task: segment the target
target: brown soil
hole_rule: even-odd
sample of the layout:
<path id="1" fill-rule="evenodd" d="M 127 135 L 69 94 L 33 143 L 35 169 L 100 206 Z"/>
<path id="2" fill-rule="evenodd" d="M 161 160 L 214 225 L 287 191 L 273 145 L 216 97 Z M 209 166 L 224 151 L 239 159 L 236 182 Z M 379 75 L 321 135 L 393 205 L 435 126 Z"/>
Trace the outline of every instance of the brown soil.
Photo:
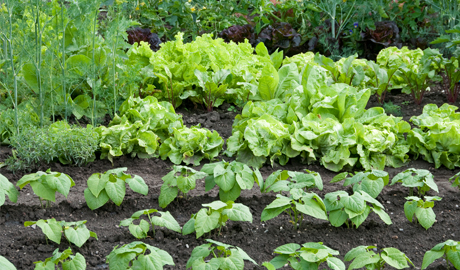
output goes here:
<path id="1" fill-rule="evenodd" d="M 39 228 L 23 227 L 25 221 L 54 218 L 67 221 L 87 220 L 87 227 L 98 234 L 99 240 L 91 239 L 81 248 L 72 245 L 72 251 L 82 253 L 87 261 L 87 269 L 109 269 L 105 259 L 115 246 L 137 241 L 125 227 L 118 227 L 120 221 L 131 216 L 135 211 L 148 208 L 159 209 L 158 198 L 162 182 L 161 178 L 171 170 L 172 163 L 158 159 L 132 159 L 124 156 L 115 160 L 113 165 L 107 160 L 98 160 L 83 167 L 70 167 L 54 163 L 42 168 L 67 173 L 74 179 L 76 186 L 72 188 L 67 199 L 60 195 L 50 208 L 41 209 L 38 198 L 28 186 L 21 190 L 18 202 L 14 205 L 8 201 L 0 210 L 0 254 L 8 259 L 19 269 L 33 269 L 33 262 L 46 259 L 51 256 L 53 250 L 59 247 L 61 251 L 70 246 L 64 239 L 59 246 L 52 242 L 46 243 L 44 235 Z M 361 245 L 375 245 L 379 248 L 394 247 L 404 252 L 420 270 L 424 253 L 435 245 L 448 239 L 458 240 L 460 235 L 460 203 L 459 190 L 451 187 L 448 178 L 454 175 L 458 170 L 453 171 L 445 168 L 434 169 L 433 165 L 420 160 L 411 162 L 407 167 L 397 169 L 387 168 L 391 178 L 399 172 L 411 167 L 422 169 L 428 169 L 432 172 L 439 187 L 439 194 L 430 191 L 428 195 L 440 195 L 444 199 L 436 204 L 434 208 L 438 221 L 427 231 L 418 224 L 410 223 L 405 217 L 403 207 L 408 190 L 400 185 L 386 186 L 377 199 L 384 205 L 394 224 L 387 226 L 375 214 L 371 214 L 368 218 L 358 229 L 336 228 L 326 222 L 307 217 L 300 229 L 296 231 L 289 222 L 289 216 L 285 214 L 266 222 L 260 222 L 260 215 L 265 206 L 275 199 L 275 194 L 261 194 L 257 186 L 249 191 L 243 191 L 238 201 L 250 207 L 253 217 L 253 223 L 241 222 L 229 222 L 219 235 L 215 232 L 210 237 L 215 240 L 238 246 L 244 250 L 258 263 L 271 260 L 274 256 L 273 251 L 276 247 L 288 243 L 322 242 L 333 249 L 339 250 L 341 259 L 351 248 Z M 87 186 L 86 181 L 91 174 L 108 170 L 116 167 L 128 167 L 128 173 L 141 176 L 150 188 L 148 196 L 128 192 L 120 208 L 110 203 L 92 212 L 86 205 L 83 192 Z M 142 241 L 170 252 L 177 266 L 166 269 L 183 269 L 194 247 L 205 243 L 204 238 L 196 239 L 194 234 L 185 236 L 157 227 L 155 237 L 150 231 L 150 236 Z M 190 199 L 177 199 L 165 209 L 173 215 L 182 226 L 186 223 L 192 213 L 196 213 L 203 203 L 208 203 L 218 199 L 217 190 L 205 193 L 203 180 L 199 180 L 196 189 L 190 192 Z M 225 139 L 231 135 L 231 124 L 236 113 L 224 109 L 209 113 L 200 112 L 183 109 L 179 111 L 184 117 L 184 121 L 188 126 L 201 123 L 203 127 L 217 130 Z M 344 189 L 341 183 L 331 184 L 329 183 L 336 174 L 318 165 L 304 165 L 295 159 L 281 169 L 297 171 L 307 169 L 319 172 L 325 184 L 323 191 L 315 191 L 322 197 L 329 192 Z M 409 105 L 403 107 L 404 118 L 419 114 L 423 107 L 414 107 Z M 24 173 L 13 174 L 2 168 L 0 172 L 15 184 Z M 444 96 L 428 94 L 424 102 L 444 102 Z M 265 166 L 260 170 L 265 177 L 282 167 Z M 10 154 L 10 149 L 0 146 L 0 163 Z M 444 269 L 446 265 L 441 259 L 432 264 L 431 269 Z M 410 100 L 403 96 L 392 96 L 393 102 L 400 105 L 399 101 Z M 245 269 L 266 269 L 251 264 L 247 261 Z"/>

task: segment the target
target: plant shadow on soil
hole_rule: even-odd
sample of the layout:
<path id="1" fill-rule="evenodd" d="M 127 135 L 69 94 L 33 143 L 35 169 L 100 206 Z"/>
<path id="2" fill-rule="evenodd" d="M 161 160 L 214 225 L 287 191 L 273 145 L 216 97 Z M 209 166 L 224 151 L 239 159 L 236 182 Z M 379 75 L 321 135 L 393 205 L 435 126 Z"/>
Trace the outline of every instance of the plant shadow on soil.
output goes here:
<path id="1" fill-rule="evenodd" d="M 171 170 L 172 162 L 155 159 L 134 159 L 125 157 L 115 159 L 113 166 L 108 160 L 98 160 L 83 167 L 72 167 L 54 163 L 39 169 L 63 172 L 70 175 L 77 185 L 71 189 L 67 199 L 58 193 L 56 203 L 52 203 L 51 208 L 41 209 L 39 201 L 29 186 L 20 191 L 20 195 L 17 205 L 7 201 L 0 209 L 0 254 L 8 259 L 19 269 L 33 269 L 33 262 L 47 259 L 57 247 L 62 251 L 70 245 L 64 238 L 59 246 L 51 241 L 46 242 L 45 237 L 39 228 L 23 227 L 24 222 L 53 218 L 68 221 L 87 220 L 87 228 L 97 233 L 99 240 L 91 239 L 80 248 L 72 245 L 72 251 L 81 253 L 87 260 L 87 269 L 109 269 L 105 259 L 115 246 L 137 241 L 129 232 L 127 227 L 119 227 L 120 221 L 130 217 L 135 211 L 151 208 L 162 210 L 157 203 L 162 182 L 161 178 Z M 283 214 L 271 220 L 261 223 L 260 216 L 264 208 L 275 199 L 275 194 L 261 194 L 256 184 L 252 190 L 244 190 L 237 201 L 250 207 L 253 217 L 253 222 L 228 222 L 220 234 L 213 232 L 196 240 L 195 234 L 185 236 L 162 228 L 156 228 L 156 234 L 149 233 L 149 237 L 141 241 L 162 249 L 170 253 L 176 265 L 164 269 L 185 269 L 185 265 L 194 247 L 204 243 L 209 238 L 239 247 L 246 251 L 250 257 L 260 264 L 265 261 L 270 261 L 274 256 L 273 251 L 276 247 L 289 243 L 321 242 L 333 249 L 340 251 L 340 260 L 351 249 L 360 245 L 374 245 L 379 248 L 392 247 L 398 248 L 410 258 L 416 267 L 420 269 L 424 253 L 435 245 L 448 239 L 460 240 L 460 198 L 458 189 L 451 187 L 448 179 L 459 171 L 443 168 L 435 169 L 433 165 L 419 159 L 402 168 L 386 168 L 391 178 L 407 168 L 429 169 L 439 187 L 439 195 L 432 191 L 427 194 L 444 198 L 434 206 L 437 221 L 430 230 L 425 230 L 418 224 L 410 223 L 405 217 L 403 207 L 408 190 L 400 185 L 387 186 L 377 198 L 385 207 L 394 224 L 388 226 L 381 221 L 376 214 L 370 214 L 368 218 L 358 229 L 334 228 L 328 222 L 306 217 L 300 230 L 294 230 L 287 214 Z M 105 171 L 117 167 L 128 167 L 128 173 L 141 176 L 149 187 L 149 193 L 146 197 L 128 190 L 122 205 L 118 207 L 111 202 L 92 212 L 86 205 L 83 192 L 86 187 L 86 181 L 91 174 Z M 188 199 L 177 199 L 162 211 L 170 211 L 182 227 L 192 215 L 202 208 L 202 204 L 218 200 L 218 192 L 216 188 L 206 194 L 204 187 L 204 180 L 198 180 L 196 189 L 190 192 Z M 225 140 L 231 135 L 231 128 L 236 112 L 229 112 L 224 108 L 209 113 L 183 109 L 179 110 L 187 126 L 200 124 L 204 127 L 218 131 Z M 304 165 L 294 158 L 285 166 L 264 166 L 261 171 L 264 177 L 279 169 L 298 171 L 308 169 L 320 173 L 325 185 L 323 191 L 313 190 L 323 197 L 327 193 L 342 189 L 342 183 L 329 184 L 336 173 L 327 170 L 318 164 Z M 410 116 L 420 114 L 423 107 L 402 106 L 405 120 L 409 120 Z M 440 106 L 446 99 L 438 93 L 429 93 L 425 99 L 425 103 L 436 103 Z M 0 172 L 15 184 L 25 173 L 13 174 L 2 167 Z M 6 147 L 0 147 L 0 163 L 10 155 L 11 150 Z M 445 269 L 446 263 L 439 259 L 428 269 Z M 399 105 L 410 96 L 390 96 L 394 103 Z M 246 261 L 244 269 L 266 269 Z M 219 156 L 227 161 L 231 158 Z"/>

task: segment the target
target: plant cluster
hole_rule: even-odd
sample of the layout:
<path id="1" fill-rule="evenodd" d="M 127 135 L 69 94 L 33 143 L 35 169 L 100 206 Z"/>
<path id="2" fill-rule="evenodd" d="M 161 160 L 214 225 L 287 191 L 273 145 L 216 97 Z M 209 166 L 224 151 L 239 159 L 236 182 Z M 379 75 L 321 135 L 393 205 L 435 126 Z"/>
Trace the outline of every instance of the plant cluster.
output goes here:
<path id="1" fill-rule="evenodd" d="M 173 266 L 175 265 L 173 260 L 169 253 L 165 251 L 145 243 L 137 241 L 124 245 L 120 247 L 116 246 L 108 256 L 107 254 L 107 260 L 110 269 L 127 269 L 131 267 L 134 269 L 163 269 L 164 265 L 169 265 Z"/>
<path id="2" fill-rule="evenodd" d="M 120 226 L 128 226 L 129 230 L 132 235 L 138 239 L 146 238 L 150 229 L 150 225 L 146 220 L 141 219 L 138 225 L 134 224 L 134 220 L 138 220 L 142 215 L 147 215 L 149 220 L 152 225 L 153 232 L 155 235 L 155 230 L 154 226 L 165 227 L 176 232 L 181 233 L 181 227 L 174 218 L 169 212 L 170 211 L 165 212 L 159 211 L 155 209 L 146 209 L 135 212 L 131 217 L 120 222 Z M 159 213 L 161 216 L 149 216 L 154 213 Z"/>

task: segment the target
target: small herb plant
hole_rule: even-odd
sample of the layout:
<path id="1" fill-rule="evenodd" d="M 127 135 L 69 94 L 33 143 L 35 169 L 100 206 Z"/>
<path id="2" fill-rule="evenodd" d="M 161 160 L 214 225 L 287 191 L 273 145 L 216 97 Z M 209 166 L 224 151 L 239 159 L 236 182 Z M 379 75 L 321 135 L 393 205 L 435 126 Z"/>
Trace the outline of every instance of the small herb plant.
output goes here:
<path id="1" fill-rule="evenodd" d="M 294 243 L 286 244 L 276 248 L 273 252 L 280 255 L 278 255 L 268 263 L 263 264 L 269 269 L 278 269 L 283 267 L 287 264 L 294 269 L 318 269 L 323 262 L 327 262 L 328 267 L 334 270 L 345 270 L 345 266 L 342 261 L 334 256 L 339 255 L 339 252 L 326 246 L 321 242 L 316 243 L 312 242 L 308 242 L 301 245 Z"/>
<path id="2" fill-rule="evenodd" d="M 336 175 L 331 182 L 332 183 L 338 182 L 345 179 L 344 185 L 345 186 L 353 185 L 353 191 L 357 191 L 362 190 L 364 191 L 372 197 L 375 198 L 378 196 L 383 189 L 384 186 L 388 185 L 389 181 L 389 176 L 387 172 L 379 170 L 374 170 L 366 172 L 359 172 L 352 176 L 344 179 L 350 174 L 346 172 Z"/>
<path id="3" fill-rule="evenodd" d="M 126 182 L 132 190 L 143 195 L 148 195 L 148 187 L 140 176 L 135 175 L 133 176 L 123 173 L 127 170 L 126 166 L 121 168 L 113 169 L 101 174 L 102 173 L 96 173 L 90 176 L 87 182 L 88 188 L 85 189 L 84 194 L 85 199 L 88 206 L 91 210 L 94 210 L 101 207 L 109 201 L 110 198 L 118 207 L 122 203 L 126 193 Z"/>
<path id="4" fill-rule="evenodd" d="M 154 226 L 165 227 L 176 232 L 181 233 L 181 227 L 170 213 L 169 211 L 165 212 L 162 212 L 155 209 L 146 209 L 135 212 L 131 217 L 120 222 L 120 226 L 129 226 L 129 230 L 134 237 L 141 239 L 146 237 L 150 229 L 150 224 L 146 221 L 141 219 L 139 225 L 135 225 L 132 221 L 139 219 L 143 215 L 147 215 L 149 220 L 152 225 L 152 229 L 155 236 L 155 230 Z M 151 216 L 152 213 L 159 213 L 161 216 Z"/>
<path id="5" fill-rule="evenodd" d="M 34 262 L 35 266 L 34 270 L 44 270 L 53 269 L 60 264 L 61 264 L 63 270 L 86 270 L 86 261 L 83 255 L 78 253 L 74 256 L 71 249 L 69 248 L 65 250 L 61 253 L 58 247 L 53 253 L 53 257 L 47 258 L 43 263 L 42 261 Z"/>
<path id="6" fill-rule="evenodd" d="M 112 251 L 106 258 L 109 265 L 109 269 L 163 269 L 163 265 L 169 265 L 173 266 L 175 265 L 172 257 L 165 251 L 145 243 L 137 241 L 127 244 L 126 244 L 119 248 L 116 246 Z"/>
<path id="7" fill-rule="evenodd" d="M 460 242 L 455 241 L 451 240 L 446 241 L 438 244 L 424 254 L 421 269 L 425 269 L 436 260 L 442 257 L 446 260 L 447 266 L 449 266 L 449 261 L 453 265 L 455 269 L 460 269 L 460 260 L 458 259 L 460 256 Z"/>
<path id="8" fill-rule="evenodd" d="M 35 194 L 39 197 L 42 208 L 44 207 L 42 200 L 46 201 L 47 206 L 50 206 L 51 201 L 55 202 L 55 193 L 58 192 L 67 197 L 71 187 L 75 186 L 75 184 L 71 177 L 63 173 L 57 172 L 53 172 L 49 169 L 45 172 L 39 171 L 35 173 L 26 175 L 19 180 L 16 185 L 21 189 L 29 183 L 31 187 Z"/>
<path id="9" fill-rule="evenodd" d="M 227 220 L 238 221 L 247 221 L 252 223 L 252 215 L 250 211 L 249 207 L 239 203 L 234 203 L 233 201 L 229 201 L 225 203 L 221 201 L 215 201 L 208 204 L 201 204 L 205 207 L 209 207 L 209 209 L 203 208 L 196 213 L 192 215 L 190 220 L 184 225 L 182 231 L 183 235 L 186 235 L 196 231 L 196 238 L 198 238 L 204 234 L 209 232 L 215 229 L 219 228 L 219 234 L 222 227 L 226 225 Z"/>
<path id="10" fill-rule="evenodd" d="M 323 220 L 328 220 L 326 207 L 321 198 L 316 193 L 307 193 L 301 189 L 291 189 L 289 194 L 292 194 L 288 197 L 278 194 L 276 199 L 264 209 L 261 215 L 261 222 L 269 220 L 277 216 L 283 212 L 288 212 L 291 220 L 290 221 L 296 229 L 301 227 L 305 214 Z"/>
<path id="11" fill-rule="evenodd" d="M 427 230 L 429 228 L 433 225 L 436 219 L 436 216 L 432 208 L 434 207 L 434 201 L 439 201 L 443 198 L 436 196 L 432 197 L 428 196 L 424 196 L 425 201 L 418 197 L 412 196 L 408 196 L 410 197 L 406 197 L 407 202 L 404 205 L 404 211 L 407 218 L 410 222 L 414 221 L 419 222 L 421 226 Z M 414 213 L 416 218 L 413 220 Z"/>
<path id="12" fill-rule="evenodd" d="M 426 192 L 432 189 L 439 193 L 437 185 L 434 181 L 433 176 L 428 170 L 412 168 L 397 174 L 392 180 L 390 186 L 394 185 L 396 183 L 400 182 L 404 186 L 410 188 L 409 193 L 410 196 L 413 196 L 413 189 L 416 188 L 420 196 L 424 196 Z"/>
<path id="13" fill-rule="evenodd" d="M 0 174 L 0 206 L 1 206 L 5 203 L 7 194 L 10 200 L 10 201 L 16 203 L 18 198 L 19 193 L 15 187 L 7 178 Z"/>
<path id="14" fill-rule="evenodd" d="M 80 247 L 91 237 L 98 239 L 97 234 L 93 232 L 88 230 L 85 224 L 87 222 L 86 220 L 74 222 L 56 221 L 53 217 L 52 219 L 44 220 L 43 219 L 36 221 L 26 221 L 24 224 L 25 228 L 34 225 L 35 225 L 41 228 L 46 237 L 55 243 L 60 244 L 61 238 L 63 232 L 68 241 Z"/>
<path id="15" fill-rule="evenodd" d="M 450 179 L 448 180 L 452 182 L 452 187 L 456 187 L 460 189 L 460 172 L 456 174 L 450 178 L 448 178 Z"/>
<path id="16" fill-rule="evenodd" d="M 257 169 L 253 170 L 246 165 L 237 161 L 229 162 L 222 161 L 220 162 L 212 163 L 204 165 L 201 171 L 207 174 L 205 181 L 206 191 L 210 190 L 217 184 L 219 187 L 219 194 L 220 200 L 224 202 L 231 201 L 235 201 L 240 195 L 242 189 L 252 189 L 255 181 L 259 181 L 263 178 Z"/>
<path id="17" fill-rule="evenodd" d="M 17 270 L 17 268 L 9 261 L 4 257 L 0 255 L 0 269 L 7 270 Z"/>
<path id="18" fill-rule="evenodd" d="M 256 265 L 258 265 L 254 260 L 249 257 L 245 251 L 238 247 L 233 246 L 209 239 L 205 239 L 209 243 L 198 246 L 193 249 L 191 256 L 187 262 L 186 269 L 195 269 L 226 270 L 244 270 L 244 260 L 249 261 Z M 212 258 L 209 260 L 206 259 L 212 254 Z"/>
<path id="19" fill-rule="evenodd" d="M 207 174 L 203 172 L 197 171 L 189 167 L 185 166 L 178 166 L 174 165 L 173 170 L 163 177 L 162 179 L 164 182 L 161 187 L 161 191 L 158 199 L 160 207 L 164 208 L 168 206 L 178 195 L 179 191 L 185 195 L 191 190 L 195 189 L 196 185 L 196 180 L 201 179 L 207 176 Z"/>
<path id="20" fill-rule="evenodd" d="M 338 191 L 326 194 L 325 196 L 324 203 L 329 214 L 329 220 L 333 226 L 338 227 L 342 226 L 345 222 L 348 228 L 350 227 L 349 220 L 353 228 L 353 224 L 357 228 L 365 221 L 371 211 L 375 212 L 386 224 L 391 225 L 392 223 L 390 217 L 384 210 L 384 206 L 365 192 L 361 190 L 362 191 L 355 191 L 353 195 L 349 196 L 347 192 L 343 191 Z"/>
<path id="21" fill-rule="evenodd" d="M 411 261 L 404 253 L 397 249 L 392 247 L 388 248 L 383 248 L 380 254 L 373 252 L 378 250 L 375 246 L 358 246 L 349 251 L 344 257 L 344 261 L 352 261 L 348 269 L 359 269 L 364 267 L 369 270 L 379 269 L 384 269 L 386 263 L 392 267 L 399 269 L 409 268 L 408 262 L 415 267 Z"/>
<path id="22" fill-rule="evenodd" d="M 279 170 L 274 172 L 264 181 L 260 181 L 256 182 L 259 184 L 261 192 L 266 193 L 271 191 L 275 192 L 288 191 L 294 188 L 302 189 L 306 191 L 313 188 L 323 189 L 323 184 L 321 176 L 316 172 L 305 170 L 308 173 L 283 170 L 284 171 Z"/>

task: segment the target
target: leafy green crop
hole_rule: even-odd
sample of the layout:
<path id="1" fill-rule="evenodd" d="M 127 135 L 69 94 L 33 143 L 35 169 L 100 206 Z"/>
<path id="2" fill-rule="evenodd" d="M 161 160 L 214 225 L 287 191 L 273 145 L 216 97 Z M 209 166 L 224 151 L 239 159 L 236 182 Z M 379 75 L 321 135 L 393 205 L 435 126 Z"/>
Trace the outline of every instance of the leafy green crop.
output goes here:
<path id="1" fill-rule="evenodd" d="M 344 187 L 345 186 L 353 185 L 353 191 L 357 191 L 362 190 L 364 191 L 372 197 L 377 199 L 377 197 L 383 189 L 384 186 L 388 185 L 389 181 L 389 176 L 387 172 L 378 170 L 374 170 L 367 172 L 359 172 L 354 175 L 350 174 L 353 177 L 347 177 L 344 183 Z M 349 173 L 345 172 L 334 177 L 331 183 L 339 182 L 349 175 Z"/>
<path id="2" fill-rule="evenodd" d="M 447 240 L 446 242 L 440 243 L 436 245 L 430 250 L 426 252 L 423 258 L 421 269 L 425 269 L 436 260 L 442 257 L 446 260 L 447 265 L 449 268 L 449 261 L 453 265 L 455 269 L 460 269 L 460 260 L 458 259 L 460 256 L 460 242 L 452 240 Z"/>
<path id="3" fill-rule="evenodd" d="M 181 97 L 185 96 L 197 98 L 200 103 L 204 104 L 208 112 L 212 111 L 214 107 L 218 107 L 222 104 L 224 100 L 223 98 L 227 91 L 228 84 L 231 82 L 232 78 L 230 70 L 221 69 L 214 73 L 213 73 L 211 79 L 206 72 L 201 72 L 198 68 L 193 72 L 198 79 L 200 88 L 193 90 L 186 91 Z"/>
<path id="4" fill-rule="evenodd" d="M 450 178 L 449 177 L 449 181 L 452 181 L 452 187 L 458 187 L 460 190 L 460 172 L 456 174 Z"/>
<path id="5" fill-rule="evenodd" d="M 342 226 L 345 223 L 349 228 L 350 226 L 349 221 L 351 221 L 351 226 L 355 225 L 357 229 L 366 219 L 371 211 L 375 212 L 386 224 L 391 225 L 392 223 L 390 217 L 384 210 L 384 206 L 364 191 L 360 190 L 354 192 L 354 194 L 350 196 L 346 191 L 338 191 L 326 194 L 324 199 L 324 203 L 329 214 L 329 220 L 333 226 L 338 227 Z M 371 207 L 367 204 L 371 204 Z"/>
<path id="6" fill-rule="evenodd" d="M 286 244 L 278 247 L 273 251 L 278 255 L 268 263 L 264 264 L 269 269 L 278 269 L 284 267 L 285 264 L 289 264 L 292 269 L 318 269 L 321 263 L 327 262 L 328 267 L 334 270 L 345 270 L 345 266 L 342 261 L 334 256 L 339 255 L 339 252 L 326 246 L 321 242 L 316 243 L 312 242 L 308 242 L 301 245 L 294 243 Z"/>
<path id="7" fill-rule="evenodd" d="M 96 173 L 90 176 L 87 182 L 88 186 L 83 193 L 87 204 L 90 209 L 94 210 L 101 207 L 109 201 L 110 198 L 118 207 L 122 203 L 126 193 L 126 182 L 132 190 L 143 195 L 148 195 L 148 187 L 140 176 L 135 175 L 133 176 L 123 173 L 128 169 L 125 167 L 109 170 L 103 174 L 99 173 Z"/>
<path id="8" fill-rule="evenodd" d="M 368 82 L 371 84 L 373 92 L 377 95 L 379 104 L 383 104 L 385 100 L 386 93 L 391 89 L 391 80 L 394 74 L 399 70 L 399 66 L 394 66 L 386 68 L 381 68 L 379 65 L 372 61 L 367 62 L 370 67 L 373 73 L 374 77 Z"/>
<path id="9" fill-rule="evenodd" d="M 234 203 L 233 201 L 229 201 L 225 203 L 221 201 L 215 201 L 208 204 L 201 204 L 205 207 L 209 207 L 209 209 L 203 208 L 196 213 L 197 214 L 192 214 L 191 218 L 183 227 L 182 231 L 183 235 L 186 235 L 196 231 L 196 238 L 198 238 L 204 234 L 209 232 L 214 229 L 219 228 L 219 233 L 221 229 L 226 224 L 227 220 L 238 221 L 247 221 L 252 223 L 252 215 L 250 211 L 249 207 L 239 203 Z"/>
<path id="10" fill-rule="evenodd" d="M 72 251 L 69 246 L 69 248 L 65 250 L 61 253 L 58 248 L 53 252 L 53 256 L 46 259 L 43 263 L 42 261 L 34 262 L 35 266 L 34 270 L 54 270 L 60 263 L 63 270 L 86 270 L 86 261 L 83 255 L 77 252 L 74 257 Z"/>
<path id="11" fill-rule="evenodd" d="M 304 214 L 323 220 L 328 220 L 327 215 L 326 207 L 322 199 L 316 193 L 307 193 L 301 189 L 294 188 L 289 191 L 291 195 L 288 197 L 278 194 L 276 199 L 266 207 L 264 209 L 261 215 L 261 221 L 270 220 L 285 211 L 288 212 L 291 219 L 290 222 L 293 223 L 296 229 L 301 227 L 304 218 Z"/>
<path id="12" fill-rule="evenodd" d="M 350 85 L 357 86 L 361 84 L 364 79 L 365 75 L 364 70 L 362 65 L 352 63 L 356 60 L 355 62 L 362 61 L 363 60 L 356 59 L 358 55 L 357 54 L 349 56 L 348 58 L 342 58 L 340 62 L 336 63 L 331 59 L 318 53 L 315 54 L 314 60 L 317 64 L 329 71 L 332 77 L 333 83 L 344 83 Z"/>
<path id="13" fill-rule="evenodd" d="M 159 152 L 161 159 L 165 160 L 169 158 L 171 162 L 178 165 L 183 162 L 186 164 L 192 164 L 195 166 L 199 166 L 201 160 L 205 158 L 209 160 L 213 160 L 219 154 L 223 147 L 224 141 L 220 135 L 215 131 L 212 132 L 207 129 L 202 128 L 198 125 L 190 128 L 184 126 L 179 128 L 174 128 L 173 136 L 163 141 L 160 147 Z"/>
<path id="14" fill-rule="evenodd" d="M 181 227 L 170 213 L 169 211 L 165 212 L 159 211 L 155 209 L 146 209 L 135 212 L 131 217 L 120 222 L 120 226 L 129 226 L 129 230 L 134 237 L 141 239 L 146 237 L 150 229 L 150 225 L 146 220 L 141 219 L 139 225 L 135 225 L 133 221 L 139 219 L 141 215 L 147 215 L 149 220 L 152 225 L 152 229 L 155 236 L 155 226 L 165 227 L 176 232 L 181 233 Z M 161 216 L 151 216 L 152 213 L 159 213 Z"/>
<path id="15" fill-rule="evenodd" d="M 0 268 L 6 270 L 17 270 L 15 266 L 4 257 L 2 256 L 0 256 Z"/>
<path id="16" fill-rule="evenodd" d="M 428 170 L 411 168 L 397 174 L 392 180 L 390 186 L 395 184 L 399 182 L 404 186 L 410 188 L 409 196 L 413 196 L 413 189 L 416 188 L 420 196 L 424 196 L 426 192 L 432 189 L 439 193 L 438 187 L 434 181 L 433 176 Z"/>
<path id="17" fill-rule="evenodd" d="M 323 187 L 322 177 L 316 172 L 310 171 L 306 169 L 304 170 L 308 173 L 283 170 L 284 171 L 278 170 L 274 172 L 264 181 L 260 179 L 257 182 L 260 188 L 261 192 L 266 193 L 271 191 L 275 192 L 288 191 L 295 188 L 302 189 L 306 192 L 307 190 L 315 187 L 322 191 Z"/>
<path id="18" fill-rule="evenodd" d="M 410 197 L 406 197 L 407 202 L 404 205 L 404 211 L 406 216 L 411 223 L 415 214 L 416 219 L 414 221 L 419 223 L 427 230 L 433 225 L 436 220 L 436 216 L 432 208 L 434 207 L 434 201 L 439 201 L 443 198 L 436 196 L 433 197 L 429 196 L 424 196 L 424 200 L 418 197 L 412 196 L 408 196 Z"/>
<path id="19" fill-rule="evenodd" d="M 15 187 L 12 183 L 8 181 L 8 179 L 1 174 L 0 175 L 0 206 L 1 206 L 5 203 L 7 194 L 10 200 L 10 201 L 16 203 L 19 195 L 19 193 Z"/>
<path id="20" fill-rule="evenodd" d="M 46 172 L 39 171 L 35 173 L 26 175 L 21 178 L 16 184 L 21 189 L 28 184 L 30 184 L 35 194 L 39 196 L 40 202 L 43 208 L 42 200 L 48 201 L 47 202 L 48 207 L 51 201 L 55 202 L 55 193 L 58 192 L 67 197 L 71 187 L 75 186 L 75 182 L 67 175 L 63 173 L 56 172 L 52 172 L 49 168 Z"/>
<path id="21" fill-rule="evenodd" d="M 26 221 L 23 226 L 27 227 L 35 225 L 41 228 L 46 237 L 55 243 L 60 244 L 63 231 L 66 238 L 69 242 L 74 244 L 79 247 L 80 247 L 91 237 L 98 239 L 97 234 L 93 232 L 88 230 L 85 224 L 87 222 L 86 220 L 74 222 L 69 222 L 61 221 L 57 222 L 54 218 L 45 220 L 42 219 L 37 221 Z"/>
<path id="22" fill-rule="evenodd" d="M 109 268 L 112 270 L 125 270 L 130 268 L 133 269 L 163 269 L 163 265 L 169 265 L 173 266 L 175 265 L 172 257 L 165 251 L 151 245 L 137 241 L 127 244 L 126 244 L 119 248 L 117 245 L 107 257 L 106 257 L 109 264 Z"/>
<path id="23" fill-rule="evenodd" d="M 174 165 L 173 170 L 163 177 L 162 179 L 164 182 L 161 187 L 161 191 L 158 199 L 160 207 L 164 208 L 168 206 L 178 195 L 179 191 L 185 195 L 191 190 L 195 189 L 196 185 L 196 180 L 206 177 L 207 175 L 206 173 L 195 170 L 186 166 L 178 166 Z"/>
<path id="24" fill-rule="evenodd" d="M 415 267 L 409 258 L 402 252 L 395 248 L 383 248 L 380 254 L 373 252 L 378 250 L 375 246 L 358 246 L 349 251 L 344 257 L 344 261 L 352 261 L 348 269 L 359 269 L 364 267 L 369 270 L 378 269 L 376 270 L 384 269 L 386 263 L 392 267 L 399 269 L 409 268 L 408 262 Z"/>
<path id="25" fill-rule="evenodd" d="M 229 245 L 210 239 L 205 239 L 209 243 L 198 246 L 193 249 L 191 256 L 187 262 L 186 267 L 187 269 L 191 267 L 191 268 L 196 270 L 200 269 L 217 270 L 244 270 L 244 260 L 249 261 L 256 265 L 258 265 L 254 260 L 249 257 L 245 251 L 238 247 L 233 246 Z M 213 257 L 209 260 L 206 258 L 211 255 L 212 252 Z"/>
<path id="26" fill-rule="evenodd" d="M 224 202 L 231 201 L 235 201 L 240 196 L 241 190 L 245 189 L 250 190 L 253 186 L 255 181 L 260 181 L 263 179 L 258 169 L 252 170 L 245 164 L 236 161 L 228 162 L 222 161 L 220 162 L 205 164 L 200 171 L 207 174 L 205 181 L 206 191 L 211 190 L 215 185 L 219 185 L 219 194 L 220 200 Z"/>

